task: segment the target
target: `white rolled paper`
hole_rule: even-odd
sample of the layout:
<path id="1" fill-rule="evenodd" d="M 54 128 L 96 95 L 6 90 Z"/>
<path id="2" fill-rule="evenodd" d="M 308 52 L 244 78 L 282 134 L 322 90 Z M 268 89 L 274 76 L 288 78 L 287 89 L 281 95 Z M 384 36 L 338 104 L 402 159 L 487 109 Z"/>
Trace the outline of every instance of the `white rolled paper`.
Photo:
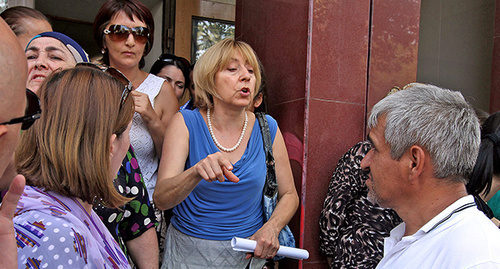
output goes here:
<path id="1" fill-rule="evenodd" d="M 288 247 L 284 246 L 280 246 L 277 252 L 277 255 L 295 259 L 307 259 L 309 256 L 309 252 L 304 249 Z M 243 238 L 233 237 L 231 241 L 231 245 L 233 250 L 237 251 L 248 252 L 254 252 L 257 242 L 253 240 L 245 239 Z"/>

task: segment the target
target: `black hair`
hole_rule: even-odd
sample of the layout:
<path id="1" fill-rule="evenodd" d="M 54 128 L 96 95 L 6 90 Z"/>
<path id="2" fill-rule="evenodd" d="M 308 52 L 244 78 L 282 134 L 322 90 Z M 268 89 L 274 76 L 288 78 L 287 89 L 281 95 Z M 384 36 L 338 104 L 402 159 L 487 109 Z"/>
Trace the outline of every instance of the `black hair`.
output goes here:
<path id="1" fill-rule="evenodd" d="M 254 112 L 262 112 L 267 114 L 268 113 L 267 106 L 267 85 L 266 80 L 264 67 L 260 61 L 261 60 L 258 60 L 259 64 L 259 67 L 261 71 L 261 84 L 256 95 L 255 94 L 254 101 L 258 99 L 260 94 L 262 94 L 262 100 L 261 104 L 257 107 L 254 108 Z"/>
<path id="2" fill-rule="evenodd" d="M 150 73 L 156 75 L 162 70 L 165 66 L 172 65 L 180 69 L 183 74 L 185 81 L 185 89 L 189 89 L 191 81 L 190 80 L 190 63 L 185 58 L 177 56 L 173 54 L 168 53 L 164 53 L 157 59 L 150 69 Z"/>
<path id="3" fill-rule="evenodd" d="M 483 192 L 486 196 L 490 192 L 494 175 L 500 175 L 500 110 L 487 118 L 482 126 L 481 133 L 481 143 L 478 156 L 472 173 L 469 178 L 469 182 L 467 186 L 467 190 L 469 194 L 478 195 Z"/>

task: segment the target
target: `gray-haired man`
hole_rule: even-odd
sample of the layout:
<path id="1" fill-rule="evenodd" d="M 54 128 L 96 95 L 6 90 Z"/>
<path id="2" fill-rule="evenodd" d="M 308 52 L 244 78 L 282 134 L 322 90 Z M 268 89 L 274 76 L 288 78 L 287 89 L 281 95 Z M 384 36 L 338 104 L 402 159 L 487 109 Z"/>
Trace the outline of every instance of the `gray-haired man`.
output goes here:
<path id="1" fill-rule="evenodd" d="M 469 174 L 473 169 L 480 143 L 480 129 L 478 120 L 473 110 L 460 93 L 447 90 L 434 86 L 415 83 L 406 89 L 388 96 L 376 104 L 373 108 L 368 121 L 370 129 L 369 138 L 374 147 L 364 158 L 360 166 L 371 174 L 366 182 L 369 189 L 369 197 L 381 205 L 394 209 L 404 222 L 391 231 L 391 236 L 384 240 L 384 257 L 376 268 L 500 268 L 500 230 L 481 212 L 476 208 L 473 197 L 467 194 L 465 186 Z"/>

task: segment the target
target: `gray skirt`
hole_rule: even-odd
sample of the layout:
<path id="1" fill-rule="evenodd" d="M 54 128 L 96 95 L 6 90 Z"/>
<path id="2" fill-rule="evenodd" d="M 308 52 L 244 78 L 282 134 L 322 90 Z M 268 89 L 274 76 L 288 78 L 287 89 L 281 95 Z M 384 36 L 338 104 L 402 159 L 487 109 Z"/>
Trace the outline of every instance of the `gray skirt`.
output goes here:
<path id="1" fill-rule="evenodd" d="M 257 269 L 261 269 L 267 260 L 254 258 L 250 259 L 245 259 L 246 253 L 244 252 L 234 251 L 231 247 L 231 240 L 221 241 L 201 239 L 184 234 L 170 225 L 168 228 L 165 240 L 165 247 L 164 256 L 161 269 L 206 269 L 210 268 L 245 269 L 250 264 L 248 268 Z"/>

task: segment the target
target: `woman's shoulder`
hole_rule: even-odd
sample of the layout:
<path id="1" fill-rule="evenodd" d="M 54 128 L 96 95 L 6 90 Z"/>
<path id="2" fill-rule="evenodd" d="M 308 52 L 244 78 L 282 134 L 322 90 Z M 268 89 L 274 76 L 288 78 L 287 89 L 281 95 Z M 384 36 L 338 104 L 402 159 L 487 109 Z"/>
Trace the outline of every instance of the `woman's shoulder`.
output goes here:
<path id="1" fill-rule="evenodd" d="M 145 78 L 144 82 L 148 81 L 146 82 L 151 83 L 155 83 L 161 85 L 162 85 L 165 80 L 165 79 L 150 73 L 148 73 L 146 79 Z"/>
<path id="2" fill-rule="evenodd" d="M 145 93 L 149 95 L 150 96 L 156 97 L 160 92 L 162 88 L 163 84 L 165 80 L 164 79 L 152 74 L 148 73 L 146 78 L 144 80 L 136 89 L 137 91 Z"/>
<path id="3" fill-rule="evenodd" d="M 262 113 L 261 112 L 257 112 L 256 115 L 256 125 L 257 123 L 260 127 L 260 124 L 257 119 L 258 118 L 257 113 L 261 113 L 261 114 L 265 115 L 271 135 L 273 142 L 276 134 L 277 133 L 278 125 L 277 121 L 271 115 Z"/>
<path id="4" fill-rule="evenodd" d="M 52 215 L 45 212 L 33 211 L 28 211 L 14 218 L 14 225 L 16 233 L 16 239 L 18 243 L 19 263 L 26 264 L 34 262 L 38 262 L 42 267 L 45 263 L 47 268 L 56 268 L 60 265 L 69 264 L 72 266 L 85 265 L 86 261 L 82 258 L 86 247 L 85 245 L 91 235 L 85 229 L 83 230 L 64 219 Z"/>
<path id="5" fill-rule="evenodd" d="M 183 116 L 185 121 L 190 120 L 194 120 L 198 119 L 198 120 L 203 118 L 198 108 L 197 108 L 193 110 L 181 110 L 179 111 L 182 116 Z"/>

